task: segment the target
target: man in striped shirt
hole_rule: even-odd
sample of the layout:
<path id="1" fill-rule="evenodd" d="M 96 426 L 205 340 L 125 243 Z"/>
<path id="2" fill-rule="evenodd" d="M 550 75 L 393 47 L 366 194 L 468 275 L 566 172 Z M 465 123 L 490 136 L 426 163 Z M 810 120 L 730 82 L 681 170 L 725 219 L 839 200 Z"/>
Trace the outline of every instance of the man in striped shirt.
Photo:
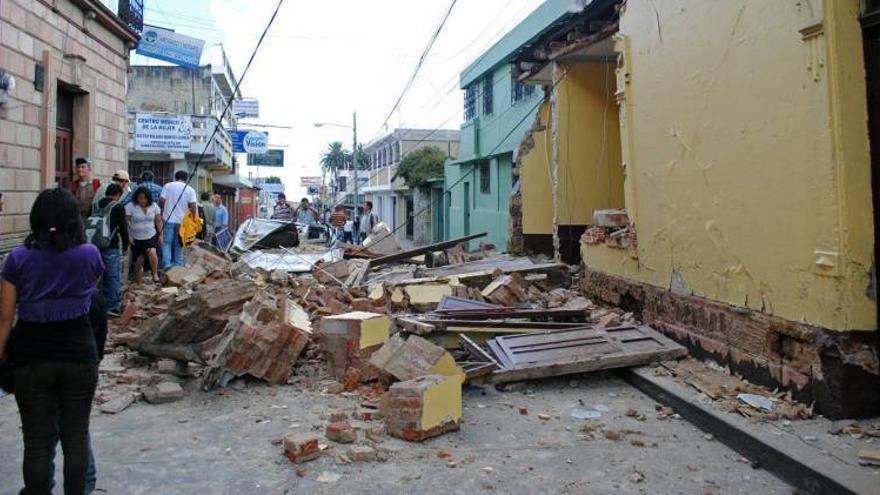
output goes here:
<path id="1" fill-rule="evenodd" d="M 286 200 L 286 195 L 281 192 L 278 196 L 271 219 L 274 220 L 284 222 L 292 222 L 294 218 L 293 210 Z"/>

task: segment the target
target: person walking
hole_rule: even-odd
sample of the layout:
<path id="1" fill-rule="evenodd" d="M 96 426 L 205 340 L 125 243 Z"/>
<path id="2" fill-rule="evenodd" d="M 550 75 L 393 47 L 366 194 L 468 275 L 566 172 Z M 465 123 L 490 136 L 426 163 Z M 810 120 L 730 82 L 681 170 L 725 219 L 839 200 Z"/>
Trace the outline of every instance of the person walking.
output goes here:
<path id="1" fill-rule="evenodd" d="M 203 229 L 199 238 L 211 244 L 212 242 L 215 231 L 216 219 L 216 211 L 212 199 L 212 194 L 206 191 L 201 193 L 200 197 L 201 201 L 199 206 L 202 217 L 204 221 Z"/>
<path id="2" fill-rule="evenodd" d="M 71 184 L 71 191 L 77 200 L 82 219 L 84 220 L 90 216 L 97 197 L 97 193 L 101 186 L 100 180 L 96 178 L 92 178 L 91 163 L 89 159 L 85 157 L 80 157 L 75 159 L 75 166 L 77 177 Z"/>
<path id="3" fill-rule="evenodd" d="M 159 205 L 162 187 L 154 182 L 155 176 L 151 170 L 146 170 L 141 173 L 140 182 L 136 185 L 139 187 L 146 187 L 150 192 L 154 203 Z"/>
<path id="4" fill-rule="evenodd" d="M 222 198 L 218 193 L 212 196 L 212 201 L 215 211 L 215 228 L 213 240 L 215 246 L 222 251 L 225 251 L 232 239 L 231 231 L 229 229 L 229 213 L 227 208 L 222 202 Z"/>
<path id="5" fill-rule="evenodd" d="M 292 207 L 287 203 L 286 196 L 283 192 L 278 195 L 277 201 L 272 213 L 271 220 L 279 221 L 288 223 L 293 221 L 294 217 L 294 213 Z"/>
<path id="6" fill-rule="evenodd" d="M 180 236 L 180 226 L 188 209 L 197 218 L 197 198 L 194 189 L 187 185 L 188 174 L 184 171 L 177 171 L 174 176 L 176 181 L 168 183 L 164 186 L 160 195 L 160 204 L 163 214 L 163 220 L 165 224 L 163 231 L 162 256 L 163 269 L 167 269 L 173 266 L 184 266 L 184 259 L 183 246 Z"/>
<path id="7" fill-rule="evenodd" d="M 93 199 L 92 210 L 93 212 L 98 206 L 98 202 L 102 200 L 106 195 L 107 187 L 111 184 L 116 184 L 121 188 L 122 192 L 121 200 L 124 205 L 131 201 L 130 177 L 127 171 L 120 169 L 115 172 L 111 178 L 111 182 L 105 184 L 98 188 Z"/>
<path id="8" fill-rule="evenodd" d="M 343 236 L 342 241 L 348 243 L 353 243 L 354 222 L 349 213 L 346 213 L 346 218 L 343 227 Z"/>
<path id="9" fill-rule="evenodd" d="M 30 232 L 23 245 L 9 254 L 0 273 L 0 361 L 6 359 L 10 335 L 14 341 L 8 357 L 14 364 L 14 391 L 19 410 L 24 441 L 23 472 L 26 493 L 42 494 L 50 493 L 52 482 L 51 472 L 55 442 L 60 439 L 64 456 L 64 492 L 68 495 L 80 495 L 86 492 L 89 457 L 88 441 L 89 417 L 98 377 L 98 351 L 89 314 L 98 279 L 103 275 L 104 265 L 98 248 L 86 242 L 79 200 L 67 190 L 57 188 L 42 191 L 37 197 L 30 212 Z M 17 311 L 18 319 L 13 331 L 12 322 Z"/>
<path id="10" fill-rule="evenodd" d="M 122 265 L 121 261 L 122 251 L 130 245 L 126 209 L 122 202 L 123 192 L 119 184 L 113 183 L 108 185 L 105 197 L 100 200 L 95 215 L 103 216 L 103 221 L 108 223 L 110 235 L 106 241 L 106 245 L 99 246 L 103 262 L 105 266 L 105 273 L 101 280 L 101 290 L 105 300 L 108 314 L 118 316 L 120 309 L 121 281 Z"/>
<path id="11" fill-rule="evenodd" d="M 160 281 L 158 275 L 158 248 L 162 243 L 162 221 L 161 210 L 158 204 L 154 203 L 151 192 L 146 186 L 140 186 L 133 192 L 133 201 L 125 206 L 125 214 L 129 228 L 131 240 L 131 256 L 134 261 L 135 277 L 135 283 L 139 285 L 142 281 L 144 261 L 148 261 L 153 281 L 157 285 Z"/>
<path id="12" fill-rule="evenodd" d="M 373 205 L 371 201 L 366 201 L 364 204 L 363 211 L 360 218 L 358 226 L 358 240 L 359 244 L 363 243 L 367 236 L 371 233 L 373 228 L 378 224 L 378 218 L 372 211 Z"/>

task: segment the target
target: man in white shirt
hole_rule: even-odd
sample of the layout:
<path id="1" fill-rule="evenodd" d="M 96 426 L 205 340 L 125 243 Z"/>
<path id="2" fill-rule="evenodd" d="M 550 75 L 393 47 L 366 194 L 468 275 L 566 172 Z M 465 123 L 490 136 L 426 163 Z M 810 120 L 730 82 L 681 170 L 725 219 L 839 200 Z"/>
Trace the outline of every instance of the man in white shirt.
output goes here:
<path id="1" fill-rule="evenodd" d="M 179 229 L 188 208 L 194 216 L 198 215 L 196 194 L 194 189 L 185 184 L 189 175 L 184 171 L 177 171 L 174 176 L 175 181 L 167 184 L 163 187 L 160 196 L 160 204 L 162 208 L 164 224 L 163 235 L 162 258 L 163 269 L 167 269 L 173 266 L 184 266 L 183 246 L 179 234 Z"/>

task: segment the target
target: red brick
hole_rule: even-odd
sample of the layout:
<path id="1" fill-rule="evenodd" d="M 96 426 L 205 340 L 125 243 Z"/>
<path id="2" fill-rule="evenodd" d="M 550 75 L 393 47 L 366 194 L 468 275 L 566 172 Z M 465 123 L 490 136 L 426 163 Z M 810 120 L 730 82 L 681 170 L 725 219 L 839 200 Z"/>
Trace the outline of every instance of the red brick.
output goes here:
<path id="1" fill-rule="evenodd" d="M 331 422 L 326 426 L 325 435 L 329 440 L 339 443 L 354 443 L 357 439 L 357 432 L 348 422 Z"/>
<path id="2" fill-rule="evenodd" d="M 311 434 L 296 434 L 285 437 L 283 440 L 284 453 L 291 462 L 298 463 L 309 461 L 317 458 L 320 454 L 319 437 Z"/>

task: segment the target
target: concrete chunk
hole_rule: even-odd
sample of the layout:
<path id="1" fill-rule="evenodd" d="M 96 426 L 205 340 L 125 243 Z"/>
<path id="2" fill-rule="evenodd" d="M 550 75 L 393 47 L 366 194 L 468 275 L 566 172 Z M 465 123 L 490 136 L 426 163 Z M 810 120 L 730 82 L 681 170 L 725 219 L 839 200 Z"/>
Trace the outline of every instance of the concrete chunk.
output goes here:
<path id="1" fill-rule="evenodd" d="M 163 382 L 158 384 L 146 387 L 143 391 L 144 396 L 147 401 L 152 404 L 159 404 L 173 402 L 183 398 L 184 392 L 182 388 L 178 383 L 172 382 Z"/>
<path id="2" fill-rule="evenodd" d="M 451 355 L 444 349 L 420 337 L 414 335 L 405 340 L 398 335 L 394 335 L 387 344 L 374 353 L 369 362 L 382 373 L 389 375 L 399 380 L 410 380 L 427 375 L 440 375 L 452 377 L 460 384 L 464 381 L 464 372 Z"/>
<path id="3" fill-rule="evenodd" d="M 392 436 L 410 441 L 421 441 L 459 428 L 461 420 L 461 382 L 455 378 L 439 375 L 430 375 L 393 384 L 383 397 L 381 407 L 382 416 L 388 432 Z"/>

